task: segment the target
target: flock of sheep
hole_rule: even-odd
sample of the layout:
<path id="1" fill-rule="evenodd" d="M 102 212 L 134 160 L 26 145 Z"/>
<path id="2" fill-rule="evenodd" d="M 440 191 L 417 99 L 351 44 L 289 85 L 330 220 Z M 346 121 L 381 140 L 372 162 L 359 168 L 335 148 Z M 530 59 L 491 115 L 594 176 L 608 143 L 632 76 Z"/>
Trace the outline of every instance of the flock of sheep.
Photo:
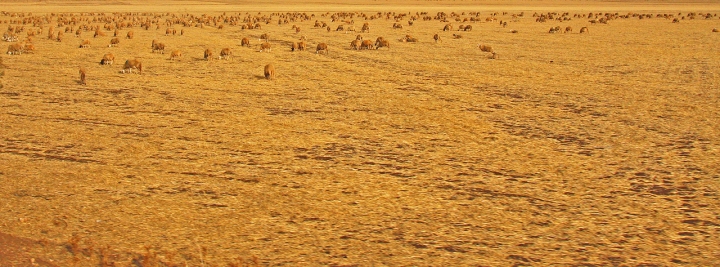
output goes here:
<path id="1" fill-rule="evenodd" d="M 370 21 L 382 20 L 392 22 L 392 29 L 402 29 L 405 22 L 410 28 L 417 21 L 439 21 L 445 23 L 441 31 L 454 31 L 454 23 L 462 23 L 452 35 L 456 39 L 462 38 L 461 32 L 471 32 L 474 26 L 465 23 L 499 23 L 503 28 L 527 15 L 523 12 L 509 15 L 507 12 L 482 15 L 478 12 L 438 12 L 432 15 L 425 12 L 407 13 L 385 12 L 370 13 L 358 12 L 344 12 L 315 14 L 301 13 L 241 14 L 229 15 L 225 13 L 217 16 L 165 13 L 82 13 L 78 14 L 56 13 L 37 15 L 30 13 L 19 13 L 1 12 L 0 23 L 8 24 L 7 30 L 3 35 L 3 40 L 11 43 L 6 54 L 15 55 L 34 52 L 35 48 L 33 40 L 45 32 L 49 40 L 63 42 L 65 32 L 81 37 L 84 32 L 93 32 L 93 38 L 106 36 L 105 30 L 115 33 L 107 46 L 114 47 L 120 43 L 120 30 L 128 29 L 125 38 L 133 40 L 135 28 L 148 30 L 165 28 L 165 35 L 178 35 L 177 27 L 188 27 L 224 29 L 226 27 L 239 27 L 243 29 L 261 29 L 275 24 L 281 26 L 287 24 L 314 20 L 314 28 L 333 31 L 326 21 L 339 24 L 334 31 L 355 32 L 355 20 L 363 21 L 360 33 L 370 33 Z M 642 19 L 660 18 L 670 20 L 674 23 L 684 20 L 717 18 L 717 14 L 703 13 L 672 14 L 606 13 L 596 13 L 576 14 L 550 12 L 532 14 L 536 22 L 543 23 L 554 21 L 563 22 L 575 19 L 583 19 L 592 24 L 600 23 L 605 24 L 612 20 L 633 18 Z M 360 34 L 350 42 L 349 49 L 362 50 L 390 48 L 390 40 L 380 37 L 373 41 L 363 39 Z M 136 59 L 127 59 L 123 66 L 121 73 L 142 73 L 142 62 Z M 308 45 L 303 34 L 299 41 L 291 43 L 290 51 L 305 51 Z M 271 52 L 271 46 L 268 34 L 262 34 L 258 39 L 264 42 L 260 44 L 259 52 Z M 478 44 L 480 51 L 490 53 L 489 59 L 497 59 L 498 55 L 490 45 Z M 153 52 L 164 54 L 166 45 L 154 39 L 151 47 Z M 264 67 L 264 76 L 268 79 L 275 78 L 275 68 L 271 63 Z M 112 65 L 116 58 L 111 52 L 102 57 L 99 64 Z M 572 33 L 572 27 L 550 27 L 549 33 Z M 327 54 L 329 49 L 327 43 L 317 43 L 315 54 Z M 220 52 L 218 59 L 228 59 L 232 57 L 232 50 L 224 47 Z M 87 69 L 81 67 L 79 72 L 81 84 L 86 84 Z M 417 38 L 408 34 L 397 41 L 404 42 L 418 42 Z M 170 54 L 170 60 L 178 59 L 183 56 L 181 50 L 173 50 Z M 215 54 L 209 48 L 204 51 L 204 59 L 211 60 Z M 86 48 L 90 46 L 90 39 L 82 39 L 79 48 Z M 291 30 L 298 34 L 302 31 L 300 26 L 293 25 Z M 240 45 L 249 47 L 250 43 L 248 38 L 243 38 Z M 436 33 L 433 37 L 435 42 L 442 42 L 440 35 Z M 580 33 L 589 33 L 588 27 L 581 27 Z M 19 42 L 21 33 L 26 34 L 23 42 Z M 181 29 L 179 34 L 183 35 L 185 30 Z M 509 33 L 518 33 L 516 29 Z"/>

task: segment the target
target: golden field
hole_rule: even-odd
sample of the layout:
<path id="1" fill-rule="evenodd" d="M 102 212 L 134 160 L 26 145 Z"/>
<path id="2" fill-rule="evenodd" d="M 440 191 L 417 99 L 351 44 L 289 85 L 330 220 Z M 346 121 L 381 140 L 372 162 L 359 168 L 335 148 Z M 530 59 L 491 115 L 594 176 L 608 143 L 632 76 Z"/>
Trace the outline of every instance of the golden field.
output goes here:
<path id="1" fill-rule="evenodd" d="M 685 18 L 676 23 L 655 14 L 720 13 L 720 3 L 536 1 L 532 2 L 472 1 L 369 1 L 341 4 L 320 0 L 294 3 L 119 1 L 5 1 L 0 6 L 0 29 L 17 26 L 17 13 L 50 18 L 33 41 L 35 52 L 0 56 L 0 266 L 716 266 L 720 260 L 720 35 L 720 16 Z M 60 32 L 58 14 L 89 18 L 70 27 L 106 25 L 91 18 L 113 17 L 113 11 L 124 18 L 157 19 L 147 31 L 137 25 L 120 29 L 120 46 L 108 47 L 114 31 L 102 29 L 106 36 L 93 38 L 93 31 L 84 31 L 79 38 L 69 31 L 60 42 L 47 39 L 49 26 Z M 223 22 L 189 26 L 171 25 L 179 34 L 165 36 L 171 16 L 218 17 L 271 17 L 260 29 L 246 29 Z M 352 50 L 349 43 L 359 34 L 374 42 L 379 35 L 390 40 L 390 48 Z M 614 18 L 606 24 L 591 24 L 585 14 L 591 13 L 652 14 L 652 18 Z M 409 27 L 408 20 L 419 12 L 446 13 L 455 30 L 441 31 L 447 22 L 418 19 Z M 568 12 L 571 20 L 536 22 L 535 13 Z M 222 48 L 230 48 L 234 55 L 230 60 L 202 59 L 206 47 L 218 54 Z M 126 59 L 141 60 L 143 73 L 120 73 Z M 297 11 L 315 17 L 278 24 L 279 15 Z M 309 50 L 290 52 L 290 44 L 305 35 Z M 268 33 L 271 52 L 259 52 L 259 35 Z M 273 64 L 278 72 L 272 81 L 262 76 L 265 64 Z M 334 31 L 344 20 L 352 20 L 357 32 Z M 98 64 L 106 52 L 117 56 L 111 67 Z M 152 40 L 164 42 L 166 54 L 152 53 Z M 29 23 L 18 35 L 22 44 L 29 30 L 42 27 Z M 570 33 L 547 33 L 554 26 L 574 28 Z M 356 16 L 331 21 L 335 12 L 350 12 Z M 79 84 L 79 67 L 87 69 L 87 85 Z M 328 54 L 315 54 L 316 44 L 328 43 Z M 480 44 L 492 46 L 498 58 L 476 48 Z M 180 60 L 168 60 L 173 49 L 184 53 Z M 386 18 L 386 12 L 409 14 L 399 19 Z M 418 38 L 418 43 L 400 42 L 406 34 Z M 332 30 L 313 27 L 315 21 L 326 22 Z M 240 47 L 242 37 L 250 38 L 251 47 Z M 472 31 L 456 31 L 460 24 L 473 26 Z M 89 48 L 78 48 L 83 39 L 90 39 Z M 367 20 L 359 14 L 378 15 L 382 17 Z M 370 33 L 359 30 L 368 21 Z M 471 17 L 482 18 L 476 22 L 462 22 Z M 432 40 L 437 32 L 443 42 Z M 134 39 L 124 37 L 132 29 Z"/>

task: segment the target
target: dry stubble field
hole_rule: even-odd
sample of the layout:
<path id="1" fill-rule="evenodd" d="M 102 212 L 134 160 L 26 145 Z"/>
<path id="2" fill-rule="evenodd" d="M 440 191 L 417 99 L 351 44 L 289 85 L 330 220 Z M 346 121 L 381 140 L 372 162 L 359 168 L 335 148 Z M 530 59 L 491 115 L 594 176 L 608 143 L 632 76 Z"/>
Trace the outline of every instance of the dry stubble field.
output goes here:
<path id="1" fill-rule="evenodd" d="M 649 13 L 720 12 L 718 5 L 626 5 L 492 6 L 433 5 L 424 2 L 410 10 L 396 6 L 343 6 L 338 10 L 304 10 L 315 6 L 199 6 L 151 6 L 129 5 L 122 8 L 155 12 L 163 22 L 167 13 L 218 16 L 270 16 L 273 10 L 305 11 L 316 18 L 277 25 L 277 16 L 261 29 L 246 30 L 226 24 L 224 29 L 172 26 L 185 35 L 164 36 L 166 26 L 119 30 L 136 32 L 133 40 L 122 38 L 119 47 L 107 48 L 111 36 L 93 38 L 91 31 L 78 38 L 68 32 L 62 42 L 47 40 L 47 28 L 34 39 L 35 53 L 2 56 L 0 102 L 0 266 L 223 266 L 248 264 L 276 266 L 708 266 L 718 264 L 720 245 L 720 47 L 719 18 L 682 20 L 627 18 L 591 25 L 586 18 L 538 23 L 532 15 L 534 10 L 586 14 L 592 10 Z M 441 30 L 445 22 L 401 19 L 404 29 L 392 29 L 393 19 L 368 20 L 371 32 L 360 34 L 373 41 L 379 35 L 391 40 L 390 49 L 355 51 L 348 46 L 357 34 L 333 31 L 341 24 L 321 15 L 342 11 L 375 13 L 382 9 L 399 12 L 480 12 L 483 19 L 494 12 L 510 25 L 503 29 L 498 21 L 470 23 L 474 29 L 458 40 Z M 100 5 L 86 9 L 25 5 L 1 6 L 7 10 L 33 13 L 111 11 Z M 149 49 L 154 38 L 184 53 L 179 62 Z M 235 52 L 232 60 L 202 60 L 204 48 L 217 52 L 226 46 Z M 142 75 L 119 73 L 123 62 L 136 57 L 145 65 Z M 289 44 L 305 34 L 311 51 L 290 52 Z M 272 52 L 257 52 L 261 33 L 269 33 Z M 277 66 L 276 80 L 265 80 L 262 71 L 268 62 Z M 109 51 L 118 58 L 113 66 L 100 66 L 98 60 Z M 573 26 L 574 33 L 548 34 L 552 26 Z M 492 60 L 476 44 L 491 45 L 500 57 Z M 330 46 L 327 56 L 313 53 L 319 41 Z M 79 85 L 78 67 L 87 68 L 87 86 Z M 334 30 L 312 28 L 315 20 L 327 22 Z M 419 39 L 416 44 L 397 41 L 407 33 Z M 0 29 L 5 30 L 11 17 L 0 15 Z M 240 47 L 241 37 L 250 37 L 252 48 Z M 83 38 L 92 41 L 90 48 L 77 48 Z M 523 11 L 526 15 L 514 21 L 509 15 Z M 440 44 L 431 39 L 436 32 L 444 39 Z M 358 30 L 365 19 L 354 17 Z M 585 25 L 590 33 L 577 33 Z"/>

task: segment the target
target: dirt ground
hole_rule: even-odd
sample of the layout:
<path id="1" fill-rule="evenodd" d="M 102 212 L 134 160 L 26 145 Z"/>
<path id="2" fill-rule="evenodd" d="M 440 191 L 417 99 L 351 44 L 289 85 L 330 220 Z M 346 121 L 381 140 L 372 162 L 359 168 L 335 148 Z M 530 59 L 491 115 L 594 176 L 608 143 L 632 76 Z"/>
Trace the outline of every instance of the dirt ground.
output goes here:
<path id="1" fill-rule="evenodd" d="M 154 1 L 2 1 L 0 8 L 0 30 L 21 25 L 22 18 L 48 16 L 51 22 L 42 25 L 27 23 L 18 35 L 22 44 L 29 30 L 41 30 L 32 40 L 35 52 L 0 57 L 0 266 L 717 266 L 720 256 L 720 35 L 711 29 L 720 27 L 720 4 L 709 1 L 684 2 L 490 1 L 362 1 L 344 5 L 322 0 L 288 4 L 282 1 L 166 2 Z M 94 37 L 91 31 L 65 33 L 61 42 L 47 38 L 49 27 L 64 31 L 57 23 L 70 13 L 85 18 L 75 25 L 106 26 L 92 17 L 157 18 L 148 31 L 138 26 L 120 29 L 120 45 L 108 47 L 114 31 L 102 29 L 106 36 Z M 170 25 L 185 34 L 166 35 L 167 21 L 176 16 L 223 16 L 272 17 L 261 29 L 241 29 L 242 24 Z M 390 40 L 390 48 L 354 51 L 349 44 L 358 35 L 374 42 L 378 36 Z M 588 13 L 652 14 L 652 18 L 614 18 L 606 24 L 589 22 Z M 431 17 L 446 11 L 454 30 L 442 31 L 447 22 L 418 19 L 410 26 L 408 20 L 424 11 Z M 226 47 L 234 51 L 230 60 L 204 60 L 203 51 L 208 47 L 216 53 Z M 569 12 L 569 20 L 537 22 L 534 13 Z M 279 13 L 303 12 L 312 18 L 278 24 Z M 143 74 L 120 72 L 126 59 L 140 59 Z M 290 44 L 306 36 L 309 50 L 290 52 Z M 262 74 L 265 64 L 274 64 L 277 78 L 268 81 Z M 258 52 L 262 33 L 268 33 L 271 52 Z M 117 56 L 113 66 L 97 64 L 106 52 Z M 166 53 L 152 53 L 152 40 L 165 43 Z M 315 46 L 322 41 L 330 46 L 327 54 L 315 54 Z M 547 33 L 554 26 L 574 28 L 571 33 Z M 354 12 L 354 18 L 331 19 L 335 12 Z M 79 84 L 78 68 L 87 69 L 87 85 Z M 477 48 L 478 44 L 491 45 L 498 58 Z M 184 53 L 178 61 L 168 59 L 174 49 Z M 314 27 L 315 20 L 327 23 L 332 30 Z M 335 31 L 339 25 L 355 27 L 357 31 Z M 90 48 L 78 48 L 83 38 L 91 41 Z M 250 38 L 250 48 L 239 45 L 242 37 Z M 386 11 L 409 16 L 388 19 Z M 471 31 L 457 31 L 460 24 L 473 26 Z M 417 38 L 418 42 L 400 42 L 407 35 Z M 358 14 L 377 15 L 381 17 L 366 20 Z M 359 32 L 366 21 L 371 31 Z M 134 39 L 123 38 L 132 29 Z"/>

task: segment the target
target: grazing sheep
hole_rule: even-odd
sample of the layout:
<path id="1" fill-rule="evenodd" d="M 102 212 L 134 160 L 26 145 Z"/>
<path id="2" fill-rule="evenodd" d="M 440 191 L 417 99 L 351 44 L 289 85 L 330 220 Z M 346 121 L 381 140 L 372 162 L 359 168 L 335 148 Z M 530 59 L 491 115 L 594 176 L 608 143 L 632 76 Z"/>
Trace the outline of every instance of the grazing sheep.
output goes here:
<path id="1" fill-rule="evenodd" d="M 274 79 L 275 75 L 275 69 L 273 65 L 271 64 L 267 64 L 264 68 L 264 74 L 265 78 L 269 80 Z"/>
<path id="2" fill-rule="evenodd" d="M 328 45 L 325 43 L 319 43 L 316 48 L 316 54 L 323 53 L 327 55 L 328 53 Z"/>
<path id="3" fill-rule="evenodd" d="M 713 28 L 712 32 L 720 32 L 720 30 L 716 29 L 718 28 Z"/>
<path id="4" fill-rule="evenodd" d="M 100 28 L 97 28 L 95 31 L 95 33 L 93 37 L 96 38 L 99 36 L 103 37 L 107 35 L 104 32 L 100 31 Z"/>
<path id="5" fill-rule="evenodd" d="M 17 43 L 9 45 L 8 49 L 7 54 L 12 55 L 18 55 L 22 54 L 23 50 L 23 48 L 21 44 L 20 43 Z"/>
<path id="6" fill-rule="evenodd" d="M 231 52 L 230 48 L 223 48 L 220 53 L 219 59 L 224 59 L 228 60 L 232 55 L 232 50 Z"/>
<path id="7" fill-rule="evenodd" d="M 164 53 L 165 46 L 164 43 L 157 43 L 153 46 L 152 51 L 153 53 L 157 51 L 161 53 L 161 54 L 165 54 Z"/>
<path id="8" fill-rule="evenodd" d="M 241 42 L 241 46 L 245 46 L 250 47 L 250 43 L 248 38 L 246 37 L 242 39 Z"/>
<path id="9" fill-rule="evenodd" d="M 580 29 L 580 33 L 589 33 L 589 29 L 587 27 L 583 27 Z"/>
<path id="10" fill-rule="evenodd" d="M 271 50 L 271 44 L 267 42 L 263 43 L 262 42 L 259 52 L 261 52 L 265 51 L 270 52 Z"/>
<path id="11" fill-rule="evenodd" d="M 437 34 L 434 34 L 433 38 L 437 44 L 437 42 L 442 42 L 442 41 L 439 35 L 436 33 Z"/>
<path id="12" fill-rule="evenodd" d="M 213 53 L 211 49 L 207 48 L 204 52 L 204 59 L 209 61 L 210 60 L 211 60 Z"/>
<path id="13" fill-rule="evenodd" d="M 82 41 L 79 47 L 80 48 L 88 48 L 90 44 L 90 40 L 88 39 L 86 39 Z"/>
<path id="14" fill-rule="evenodd" d="M 104 55 L 100 62 L 101 65 L 112 65 L 114 61 L 115 57 L 112 53 L 109 53 Z"/>
<path id="15" fill-rule="evenodd" d="M 368 50 L 373 48 L 373 42 L 370 40 L 363 40 L 361 44 L 359 49 L 361 50 L 364 49 Z"/>
<path id="16" fill-rule="evenodd" d="M 456 39 L 461 39 L 463 36 L 459 34 L 453 34 L 453 38 Z"/>
<path id="17" fill-rule="evenodd" d="M 452 24 L 446 24 L 443 29 L 443 31 L 451 31 L 453 27 Z"/>
<path id="18" fill-rule="evenodd" d="M 355 40 L 351 41 L 350 45 L 351 49 L 359 50 L 360 48 L 360 44 L 361 46 L 362 42 L 363 41 L 355 39 L 357 40 Z"/>
<path id="19" fill-rule="evenodd" d="M 80 67 L 79 69 L 80 79 L 80 84 L 82 85 L 86 85 L 86 69 L 84 67 Z"/>
<path id="20" fill-rule="evenodd" d="M 264 40 L 266 41 L 264 42 L 268 42 L 269 40 L 269 35 L 266 33 L 265 33 L 261 35 L 259 39 L 259 41 Z"/>
<path id="21" fill-rule="evenodd" d="M 183 56 L 182 55 L 182 54 L 180 50 L 175 50 L 171 52 L 170 60 L 178 59 Z"/>
<path id="22" fill-rule="evenodd" d="M 303 41 L 297 43 L 298 45 L 298 50 L 303 51 L 305 51 L 307 47 L 307 43 Z"/>
<path id="23" fill-rule="evenodd" d="M 375 48 L 376 50 L 382 47 L 385 47 L 389 49 L 390 45 L 389 41 L 384 39 L 380 39 L 382 40 L 377 40 L 375 43 Z"/>
<path id="24" fill-rule="evenodd" d="M 481 51 L 486 52 L 492 52 L 490 53 L 494 52 L 493 48 L 491 46 L 479 44 L 478 47 Z"/>
<path id="25" fill-rule="evenodd" d="M 126 60 L 126 61 L 123 68 L 122 73 L 126 73 L 127 72 L 132 73 L 133 68 L 134 69 L 138 70 L 138 74 L 142 74 L 142 66 L 141 62 L 135 59 L 131 60 Z"/>
<path id="26" fill-rule="evenodd" d="M 569 26 L 568 25 L 565 29 L 565 32 L 563 33 L 571 33 L 573 30 L 573 28 Z"/>
<path id="27" fill-rule="evenodd" d="M 298 43 L 294 42 L 292 42 L 291 47 L 291 52 L 293 52 L 297 50 L 298 50 Z"/>
<path id="28" fill-rule="evenodd" d="M 129 39 L 133 39 L 134 35 L 134 32 L 133 31 L 129 31 L 126 35 L 126 38 Z"/>
<path id="29" fill-rule="evenodd" d="M 30 43 L 29 43 L 25 44 L 25 45 L 23 49 L 23 52 L 28 53 L 34 53 L 32 52 L 36 49 L 35 48 L 34 44 Z"/>
<path id="30" fill-rule="evenodd" d="M 119 38 L 115 37 L 116 38 L 111 39 L 110 44 L 109 43 L 108 47 L 117 47 L 117 45 L 118 45 L 120 41 Z"/>

